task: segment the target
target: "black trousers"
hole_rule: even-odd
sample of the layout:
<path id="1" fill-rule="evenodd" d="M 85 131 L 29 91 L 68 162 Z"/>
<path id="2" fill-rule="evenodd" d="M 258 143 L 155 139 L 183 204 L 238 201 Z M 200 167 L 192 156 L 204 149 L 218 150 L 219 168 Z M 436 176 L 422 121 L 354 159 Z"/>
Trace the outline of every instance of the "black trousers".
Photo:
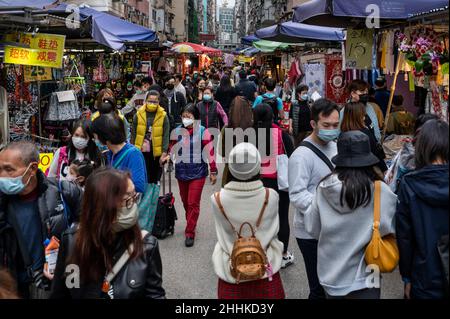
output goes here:
<path id="1" fill-rule="evenodd" d="M 326 297 L 325 292 L 319 281 L 317 271 L 317 253 L 318 241 L 314 239 L 301 239 L 297 238 L 297 242 L 303 256 L 304 261 L 310 290 L 309 299 L 325 299 Z"/>
<path id="2" fill-rule="evenodd" d="M 262 181 L 265 187 L 274 189 L 278 192 L 279 196 L 279 210 L 278 208 L 280 226 L 278 234 L 278 239 L 282 242 L 284 246 L 283 253 L 287 253 L 288 249 L 290 233 L 289 216 L 289 206 L 290 204 L 289 193 L 285 191 L 280 191 L 278 188 L 278 184 L 277 179 L 262 178 Z"/>
<path id="3" fill-rule="evenodd" d="M 153 155 L 153 151 L 149 152 L 143 152 L 144 159 L 146 164 L 147 178 L 149 183 L 157 184 L 160 181 L 162 173 L 162 168 L 159 163 L 160 157 L 156 157 L 156 159 Z"/>

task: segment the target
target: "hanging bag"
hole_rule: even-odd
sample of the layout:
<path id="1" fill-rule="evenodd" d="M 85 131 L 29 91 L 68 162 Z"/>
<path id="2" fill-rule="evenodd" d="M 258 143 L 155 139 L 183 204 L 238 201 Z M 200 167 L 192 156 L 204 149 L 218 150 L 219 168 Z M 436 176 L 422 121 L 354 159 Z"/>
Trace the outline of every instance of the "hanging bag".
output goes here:
<path id="1" fill-rule="evenodd" d="M 288 191 L 289 189 L 289 183 L 288 164 L 289 160 L 284 143 L 281 138 L 281 142 L 283 145 L 284 154 L 281 154 L 277 156 L 277 173 L 278 189 L 282 191 Z"/>
<path id="2" fill-rule="evenodd" d="M 379 230 L 380 224 L 381 196 L 381 181 L 375 181 L 374 204 L 374 217 L 372 238 L 367 247 L 365 253 L 365 261 L 367 265 L 377 265 L 381 273 L 388 273 L 393 271 L 397 266 L 399 262 L 399 252 L 394 234 L 389 234 L 383 237 L 382 238 Z"/>

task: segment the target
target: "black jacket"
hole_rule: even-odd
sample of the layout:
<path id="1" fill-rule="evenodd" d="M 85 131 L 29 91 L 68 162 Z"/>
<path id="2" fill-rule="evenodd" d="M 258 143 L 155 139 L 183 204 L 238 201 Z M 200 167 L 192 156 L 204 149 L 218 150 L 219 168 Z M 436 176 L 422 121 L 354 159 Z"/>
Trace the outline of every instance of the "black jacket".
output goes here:
<path id="1" fill-rule="evenodd" d="M 153 236 L 149 234 L 144 237 L 144 253 L 135 259 L 127 262 L 111 282 L 113 289 L 114 299 L 138 299 L 142 298 L 161 299 L 165 299 L 165 291 L 162 286 L 162 264 L 157 239 Z M 97 283 L 83 284 L 81 281 L 80 288 L 74 288 L 68 289 L 66 285 L 66 279 L 67 275 L 65 271 L 68 259 L 72 254 L 74 249 L 77 231 L 77 227 L 73 227 L 63 235 L 54 276 L 51 295 L 50 298 L 57 299 L 88 299 L 109 298 L 101 290 L 103 277 Z M 121 256 L 126 248 L 119 236 L 113 256 L 113 265 Z"/>
<path id="2" fill-rule="evenodd" d="M 39 188 L 38 203 L 39 215 L 41 220 L 42 234 L 42 238 L 50 238 L 54 236 L 61 239 L 62 234 L 68 227 L 68 223 L 64 215 L 64 211 L 60 195 L 57 187 L 50 183 L 42 172 L 39 170 L 37 175 L 38 181 L 38 190 Z M 10 271 L 15 279 L 17 277 L 17 273 L 26 270 L 29 265 L 26 265 L 22 256 L 16 233 L 12 225 L 8 223 L 7 215 L 14 213 L 8 204 L 14 197 L 0 193 L 0 267 L 4 267 Z"/>
<path id="3" fill-rule="evenodd" d="M 398 194 L 398 202 L 396 216 L 396 233 L 400 255 L 400 272 L 403 278 L 410 280 L 412 285 L 411 293 L 413 298 L 443 298 L 445 289 L 444 271 L 438 251 L 438 243 L 442 237 L 449 234 L 449 165 L 434 165 L 409 173 L 403 177 Z"/>
<path id="4" fill-rule="evenodd" d="M 184 109 L 186 105 L 186 100 L 183 94 L 179 92 L 174 92 L 174 93 L 173 97 L 169 100 L 167 97 L 167 105 L 162 105 L 166 112 L 169 116 L 170 128 L 171 131 L 177 127 L 178 126 L 182 124 L 182 120 L 181 116 Z M 169 109 L 170 106 L 170 111 Z"/>
<path id="5" fill-rule="evenodd" d="M 234 99 L 238 94 L 237 90 L 236 89 L 232 87 L 226 90 L 224 90 L 220 85 L 215 94 L 215 98 L 222 106 L 225 112 L 228 114 L 230 109 L 231 104 Z"/>

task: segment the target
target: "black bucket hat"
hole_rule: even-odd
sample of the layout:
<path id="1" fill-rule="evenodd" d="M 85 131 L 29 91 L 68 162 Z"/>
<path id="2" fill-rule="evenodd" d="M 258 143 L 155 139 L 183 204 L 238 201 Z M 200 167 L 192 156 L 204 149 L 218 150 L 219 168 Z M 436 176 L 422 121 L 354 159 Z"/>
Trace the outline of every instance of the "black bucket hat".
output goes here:
<path id="1" fill-rule="evenodd" d="M 365 167 L 372 166 L 376 164 L 380 161 L 371 151 L 370 146 L 369 137 L 365 134 L 359 131 L 349 131 L 341 134 L 337 142 L 338 155 L 332 158 L 332 162 L 338 167 Z"/>

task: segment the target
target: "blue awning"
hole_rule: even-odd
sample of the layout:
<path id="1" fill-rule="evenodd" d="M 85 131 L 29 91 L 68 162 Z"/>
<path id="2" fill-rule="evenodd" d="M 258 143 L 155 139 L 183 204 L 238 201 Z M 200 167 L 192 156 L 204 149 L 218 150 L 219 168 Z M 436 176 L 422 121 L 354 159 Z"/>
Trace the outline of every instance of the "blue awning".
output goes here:
<path id="1" fill-rule="evenodd" d="M 284 23 L 261 29 L 255 33 L 258 38 L 271 41 L 290 43 L 297 43 L 305 41 L 342 41 L 346 38 L 343 29 L 308 25 L 306 24 L 289 21 Z"/>
<path id="2" fill-rule="evenodd" d="M 293 21 L 314 25 L 343 27 L 348 26 L 351 22 L 350 18 L 355 18 L 364 19 L 372 14 L 374 5 L 380 10 L 380 20 L 405 20 L 414 15 L 423 12 L 427 12 L 433 9 L 448 6 L 448 0 L 416 0 L 412 1 L 408 0 L 312 0 L 294 8 L 294 14 Z"/>
<path id="3" fill-rule="evenodd" d="M 39 9 L 44 9 L 44 8 L 57 2 L 57 0 L 0 0 L 0 7 L 27 7 Z"/>
<path id="4" fill-rule="evenodd" d="M 259 38 L 254 35 L 248 35 L 248 36 L 241 38 L 241 44 L 246 45 L 247 45 L 251 46 L 253 42 L 260 40 Z"/>
<path id="5" fill-rule="evenodd" d="M 142 26 L 134 24 L 104 12 L 100 12 L 91 8 L 84 6 L 80 6 L 80 18 L 82 22 L 90 18 L 92 19 L 92 24 L 91 35 L 93 39 L 99 43 L 118 51 L 125 51 L 127 43 L 146 42 L 151 43 L 158 40 L 156 32 Z M 54 9 L 48 11 L 51 13 L 66 13 L 67 4 L 62 4 Z"/>

